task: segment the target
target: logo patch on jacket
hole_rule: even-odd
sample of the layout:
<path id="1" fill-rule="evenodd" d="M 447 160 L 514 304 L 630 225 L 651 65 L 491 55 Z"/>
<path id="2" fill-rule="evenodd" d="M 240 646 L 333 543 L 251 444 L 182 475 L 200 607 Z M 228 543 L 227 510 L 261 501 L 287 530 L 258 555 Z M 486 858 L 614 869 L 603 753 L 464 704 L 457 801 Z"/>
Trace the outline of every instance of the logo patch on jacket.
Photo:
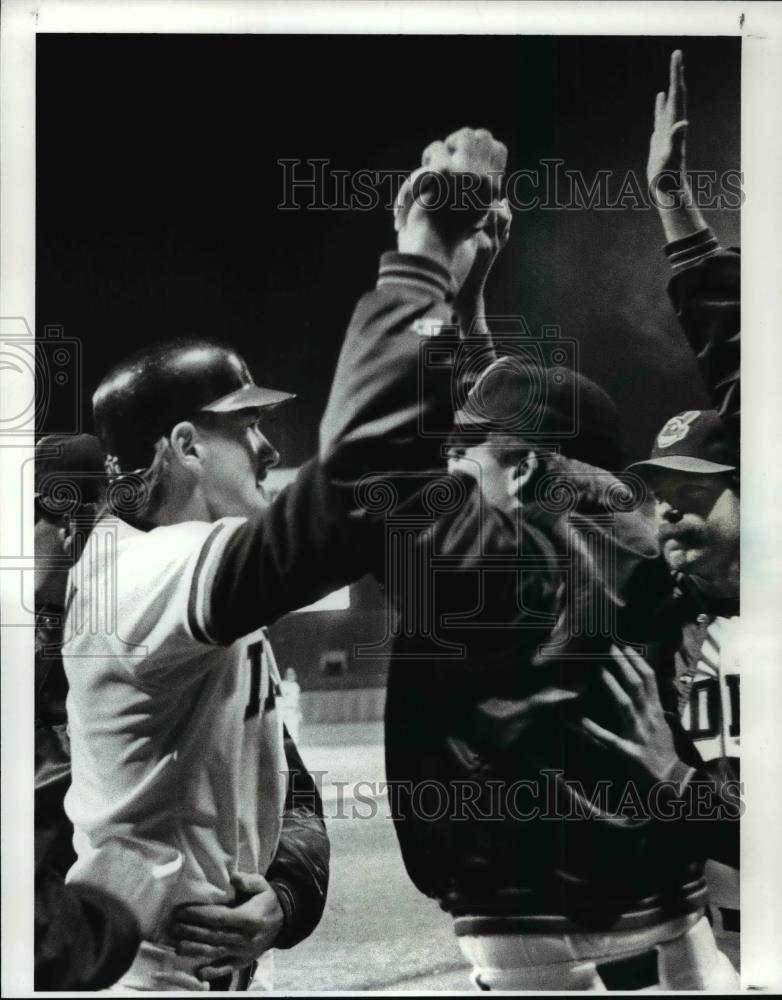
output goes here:
<path id="1" fill-rule="evenodd" d="M 415 320 L 411 325 L 411 330 L 416 334 L 423 337 L 433 337 L 438 336 L 441 332 L 444 324 L 441 320 L 431 317 L 422 317 Z"/>

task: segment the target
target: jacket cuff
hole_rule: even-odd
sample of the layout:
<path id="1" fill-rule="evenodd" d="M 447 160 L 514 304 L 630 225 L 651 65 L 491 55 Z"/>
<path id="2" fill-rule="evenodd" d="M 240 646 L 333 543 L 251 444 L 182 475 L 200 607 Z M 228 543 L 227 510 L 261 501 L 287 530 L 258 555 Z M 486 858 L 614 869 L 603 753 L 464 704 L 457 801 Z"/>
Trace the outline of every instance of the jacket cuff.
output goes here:
<path id="1" fill-rule="evenodd" d="M 451 300 L 454 296 L 453 282 L 449 271 L 431 258 L 420 255 L 388 251 L 381 256 L 377 285 L 378 289 L 393 283 L 415 288 L 439 300 Z"/>
<path id="2" fill-rule="evenodd" d="M 718 241 L 710 228 L 706 228 L 682 239 L 667 244 L 664 249 L 675 273 L 694 266 L 703 259 L 719 251 L 720 247 Z"/>
<path id="3" fill-rule="evenodd" d="M 296 913 L 295 894 L 287 883 L 278 879 L 274 879 L 269 883 L 275 891 L 283 913 L 283 925 L 274 943 L 273 947 L 282 949 L 291 947 L 299 941 L 296 935 L 295 919 Z"/>

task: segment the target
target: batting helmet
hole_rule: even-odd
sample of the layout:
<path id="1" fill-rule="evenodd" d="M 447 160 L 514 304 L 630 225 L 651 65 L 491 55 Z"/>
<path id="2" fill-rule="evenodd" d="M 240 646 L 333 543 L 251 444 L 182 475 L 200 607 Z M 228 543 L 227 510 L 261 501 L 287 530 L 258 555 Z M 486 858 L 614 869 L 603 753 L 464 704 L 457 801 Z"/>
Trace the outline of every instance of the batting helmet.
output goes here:
<path id="1" fill-rule="evenodd" d="M 155 442 L 167 435 L 177 422 L 195 418 L 199 412 L 220 413 L 242 409 L 272 406 L 293 398 L 292 394 L 255 385 L 245 361 L 232 349 L 212 341 L 179 339 L 156 344 L 141 350 L 114 368 L 101 382 L 93 396 L 93 413 L 97 432 L 112 465 L 122 473 L 147 468 L 152 461 Z"/>

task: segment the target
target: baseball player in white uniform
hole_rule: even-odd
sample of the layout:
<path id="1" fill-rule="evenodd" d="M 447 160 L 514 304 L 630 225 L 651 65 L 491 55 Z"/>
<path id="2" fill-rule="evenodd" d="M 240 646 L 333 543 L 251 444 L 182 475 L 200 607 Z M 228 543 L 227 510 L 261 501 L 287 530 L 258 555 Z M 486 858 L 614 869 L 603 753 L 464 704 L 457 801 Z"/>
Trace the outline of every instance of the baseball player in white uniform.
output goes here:
<path id="1" fill-rule="evenodd" d="M 108 888 L 137 912 L 144 941 L 121 986 L 130 989 L 206 989 L 230 976 L 235 989 L 252 961 L 280 940 L 297 906 L 284 884 L 264 879 L 278 852 L 287 779 L 277 698 L 280 685 L 262 626 L 350 581 L 365 571 L 356 537 L 372 523 L 372 515 L 356 516 L 354 490 L 360 477 L 442 465 L 441 437 L 419 435 L 421 426 L 449 429 L 453 418 L 450 366 L 433 362 L 419 381 L 421 353 L 453 337 L 451 300 L 474 256 L 475 211 L 428 210 L 423 193 L 398 235 L 399 252 L 383 255 L 377 286 L 358 303 L 339 361 L 321 431 L 320 454 L 269 504 L 261 483 L 278 456 L 262 431 L 264 415 L 290 395 L 255 385 L 244 361 L 225 346 L 205 341 L 172 341 L 143 350 L 108 373 L 93 397 L 95 422 L 115 485 L 108 499 L 113 516 L 100 521 L 70 575 L 64 661 L 67 674 L 74 778 L 65 805 L 75 828 L 76 861 L 68 879 Z M 465 129 L 446 140 L 437 170 L 470 173 L 490 187 L 504 167 L 506 150 L 486 132 Z"/>

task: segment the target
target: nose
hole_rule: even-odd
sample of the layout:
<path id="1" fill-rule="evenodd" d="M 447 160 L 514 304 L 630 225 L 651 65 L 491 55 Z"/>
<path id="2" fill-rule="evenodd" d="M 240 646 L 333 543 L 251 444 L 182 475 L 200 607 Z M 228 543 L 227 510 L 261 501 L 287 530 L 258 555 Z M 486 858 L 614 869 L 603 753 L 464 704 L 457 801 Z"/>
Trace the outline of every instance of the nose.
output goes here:
<path id="1" fill-rule="evenodd" d="M 665 501 L 658 501 L 658 513 L 661 518 L 671 524 L 675 524 L 681 521 L 683 516 L 681 512 L 674 506 Z"/>
<path id="2" fill-rule="evenodd" d="M 264 435 L 259 432 L 259 443 L 257 452 L 260 463 L 265 467 L 272 468 L 278 465 L 281 457 L 279 453 Z"/>

